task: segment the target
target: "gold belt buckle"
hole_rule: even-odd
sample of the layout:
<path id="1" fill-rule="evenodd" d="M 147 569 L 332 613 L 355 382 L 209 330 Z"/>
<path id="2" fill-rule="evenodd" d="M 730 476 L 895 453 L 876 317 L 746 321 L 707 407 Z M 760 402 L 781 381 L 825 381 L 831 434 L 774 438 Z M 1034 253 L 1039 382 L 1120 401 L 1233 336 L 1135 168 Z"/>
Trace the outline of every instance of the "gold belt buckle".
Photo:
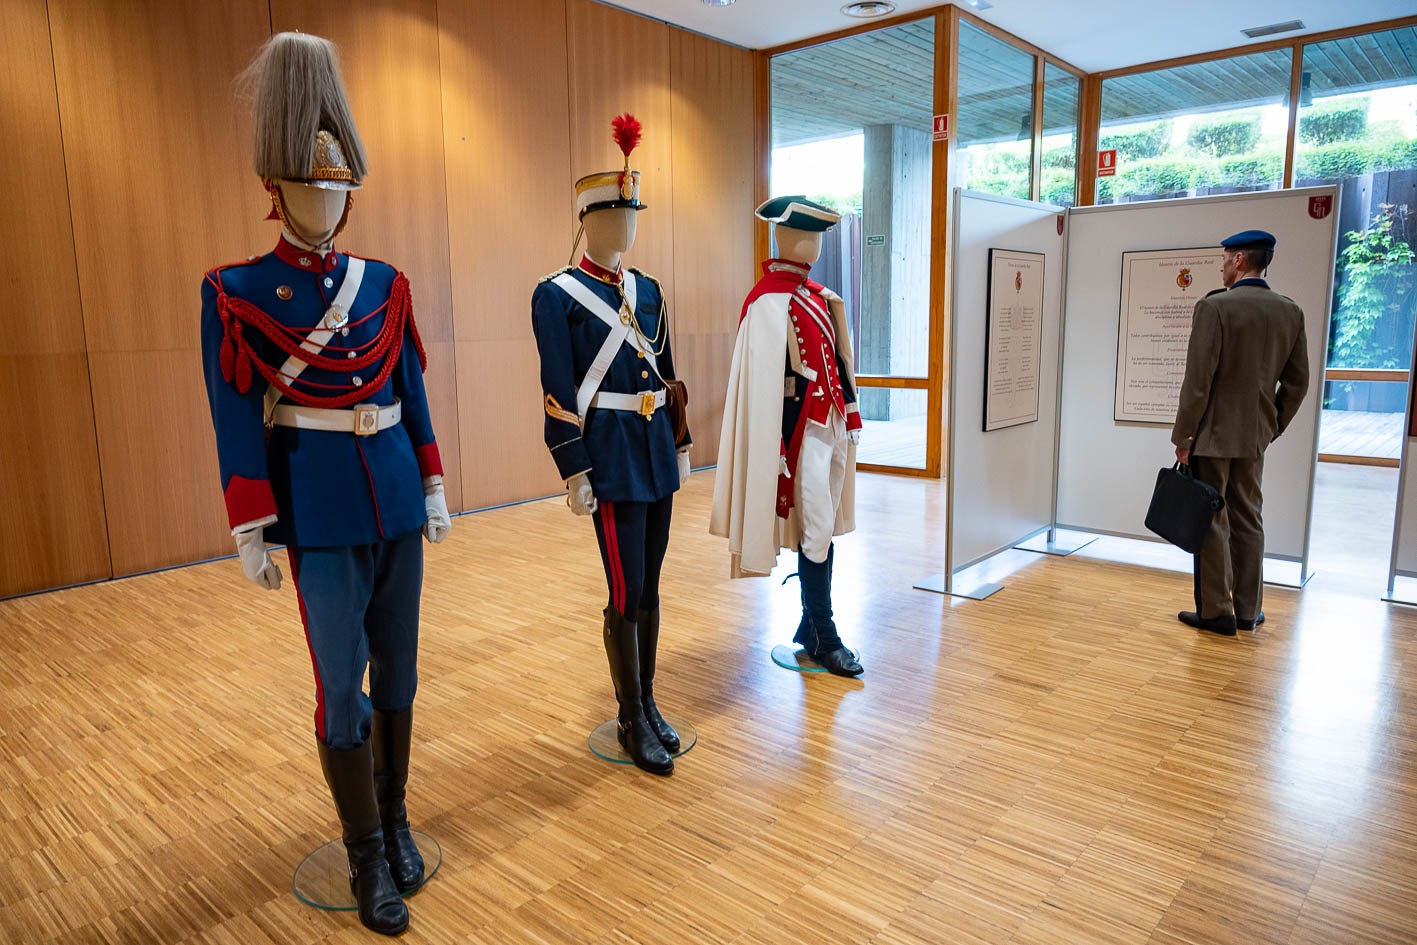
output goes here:
<path id="1" fill-rule="evenodd" d="M 639 413 L 648 420 L 652 417 L 656 409 L 656 392 L 643 392 L 641 398 L 641 403 Z"/>
<path id="2" fill-rule="evenodd" d="M 363 404 L 354 406 L 355 422 L 354 432 L 358 436 L 369 436 L 378 432 L 379 406 L 374 404 Z"/>

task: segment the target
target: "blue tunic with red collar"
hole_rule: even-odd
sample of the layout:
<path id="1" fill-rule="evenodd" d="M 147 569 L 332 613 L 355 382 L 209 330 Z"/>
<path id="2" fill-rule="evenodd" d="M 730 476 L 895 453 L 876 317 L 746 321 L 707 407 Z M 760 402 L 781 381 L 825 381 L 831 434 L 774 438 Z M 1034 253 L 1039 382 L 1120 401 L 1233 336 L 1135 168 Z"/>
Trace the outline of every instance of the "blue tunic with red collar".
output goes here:
<path id="1" fill-rule="evenodd" d="M 670 495 L 679 488 L 676 449 L 690 445 L 688 433 L 676 444 L 667 410 L 660 409 L 647 419 L 636 412 L 590 408 L 582 430 L 576 414 L 576 392 L 611 331 L 608 325 L 548 278 L 537 285 L 532 298 L 532 321 L 539 352 L 545 412 L 544 437 L 563 480 L 587 471 L 597 499 L 612 502 L 653 502 Z M 629 345 L 621 345 L 598 388 L 604 392 L 638 395 L 665 388 L 660 378 L 676 377 L 659 284 L 633 268 L 637 282 L 635 318 L 643 335 L 650 339 L 663 338 L 663 349 L 656 357 L 658 372 Z M 607 271 L 585 258 L 579 268 L 565 270 L 615 311 L 620 310 L 622 273 Z"/>
<path id="2" fill-rule="evenodd" d="M 319 355 L 301 354 L 309 364 L 293 383 L 280 369 L 321 320 L 346 277 L 349 256 L 333 252 L 324 257 L 299 249 L 283 239 L 272 253 L 207 273 L 202 285 L 202 334 L 204 369 L 229 520 L 232 528 L 276 515 L 265 534 L 267 541 L 305 547 L 361 545 L 389 539 L 421 527 L 426 520 L 422 478 L 442 472 L 424 388 L 422 348 L 413 319 L 407 280 L 389 264 L 369 259 L 345 329 L 336 331 Z M 392 405 L 396 396 L 401 403 L 402 422 L 369 436 L 277 426 L 265 430 L 263 401 L 270 384 L 286 389 L 280 403 L 343 409 L 359 404 Z"/>

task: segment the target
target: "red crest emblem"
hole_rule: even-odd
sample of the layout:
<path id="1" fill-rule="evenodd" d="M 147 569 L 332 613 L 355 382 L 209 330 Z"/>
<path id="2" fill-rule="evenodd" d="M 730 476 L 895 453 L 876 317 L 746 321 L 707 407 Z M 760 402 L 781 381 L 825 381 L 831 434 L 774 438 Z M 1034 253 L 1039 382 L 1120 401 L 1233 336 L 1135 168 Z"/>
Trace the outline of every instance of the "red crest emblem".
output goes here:
<path id="1" fill-rule="evenodd" d="M 1023 283 L 1022 275 L 1021 272 L 1016 272 L 1015 277 L 1015 285 L 1016 291 L 1021 291 Z"/>
<path id="2" fill-rule="evenodd" d="M 1189 268 L 1182 268 L 1178 273 L 1176 280 L 1177 285 L 1183 290 L 1189 289 L 1193 282 L 1193 277 Z"/>
<path id="3" fill-rule="evenodd" d="M 1321 220 L 1327 217 L 1332 210 L 1333 196 L 1331 195 L 1314 196 L 1310 198 L 1308 210 L 1311 217 L 1317 220 Z"/>

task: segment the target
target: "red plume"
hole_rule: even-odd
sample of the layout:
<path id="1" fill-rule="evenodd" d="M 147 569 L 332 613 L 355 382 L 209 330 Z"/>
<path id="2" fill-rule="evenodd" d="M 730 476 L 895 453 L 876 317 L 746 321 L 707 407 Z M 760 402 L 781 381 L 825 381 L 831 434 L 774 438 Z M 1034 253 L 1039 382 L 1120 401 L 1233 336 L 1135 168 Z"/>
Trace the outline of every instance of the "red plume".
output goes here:
<path id="1" fill-rule="evenodd" d="M 627 112 L 614 118 L 611 123 L 613 139 L 627 159 L 627 164 L 631 153 L 640 142 L 642 126 L 639 121 Z"/>

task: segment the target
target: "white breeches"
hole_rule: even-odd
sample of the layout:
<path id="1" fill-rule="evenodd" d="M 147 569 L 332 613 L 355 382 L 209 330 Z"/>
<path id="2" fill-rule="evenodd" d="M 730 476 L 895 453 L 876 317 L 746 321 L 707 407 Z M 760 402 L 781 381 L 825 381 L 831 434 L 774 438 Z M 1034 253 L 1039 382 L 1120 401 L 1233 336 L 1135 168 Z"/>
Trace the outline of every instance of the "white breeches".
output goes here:
<path id="1" fill-rule="evenodd" d="M 847 467 L 849 442 L 844 419 L 833 408 L 826 426 L 807 421 L 797 464 L 794 497 L 802 528 L 801 550 L 813 562 L 820 563 L 826 560 L 833 535 Z"/>

